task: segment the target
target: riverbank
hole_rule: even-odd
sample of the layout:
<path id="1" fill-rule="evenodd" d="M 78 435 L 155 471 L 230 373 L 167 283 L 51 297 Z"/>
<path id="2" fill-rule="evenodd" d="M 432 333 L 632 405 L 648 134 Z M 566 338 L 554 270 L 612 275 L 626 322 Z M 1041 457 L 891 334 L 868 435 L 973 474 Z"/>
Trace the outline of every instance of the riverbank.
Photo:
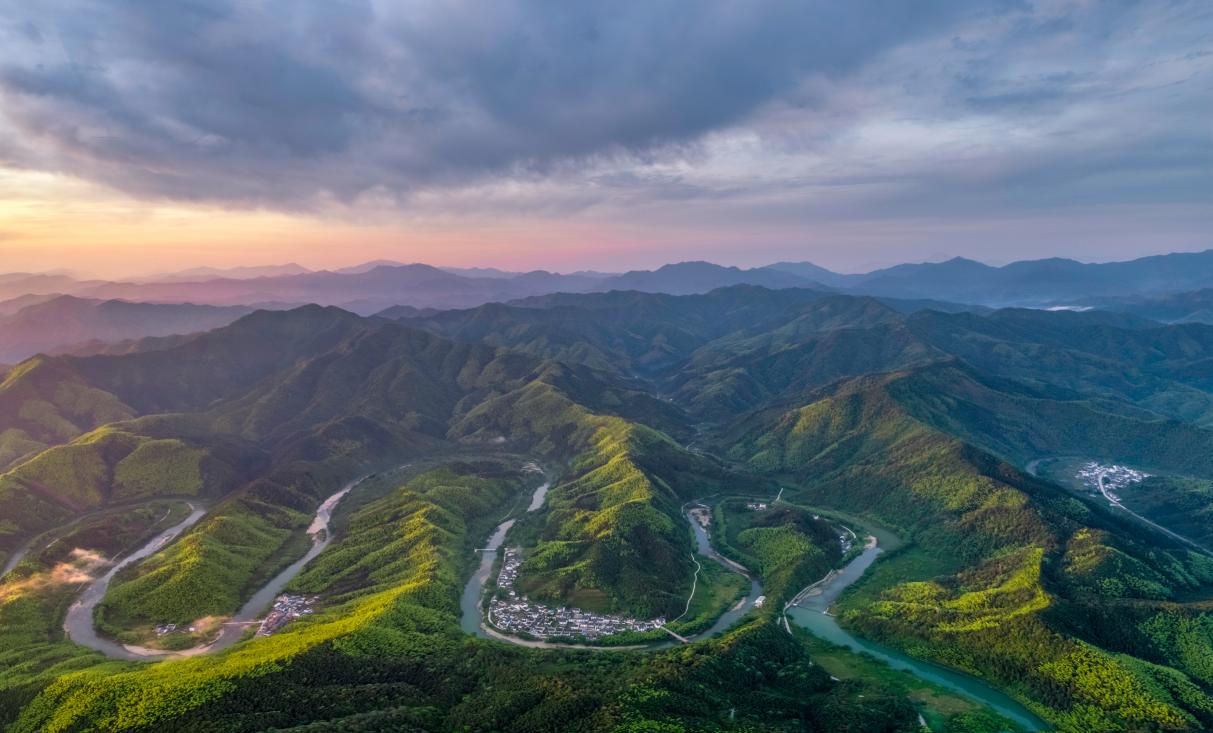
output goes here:
<path id="1" fill-rule="evenodd" d="M 101 636 L 97 633 L 94 623 L 94 611 L 105 595 L 111 582 L 119 571 L 160 551 L 187 529 L 197 523 L 206 513 L 205 508 L 193 502 L 187 502 L 191 512 L 183 521 L 162 532 L 140 548 L 113 565 L 105 574 L 87 584 L 80 596 L 69 608 L 62 627 L 70 641 L 98 651 L 112 658 L 133 661 L 141 659 L 142 655 L 117 642 Z"/>
<path id="2" fill-rule="evenodd" d="M 784 626 L 788 633 L 794 633 L 787 619 L 819 639 L 858 654 L 869 655 L 894 670 L 907 672 L 931 684 L 951 691 L 989 708 L 1026 731 L 1050 731 L 1050 726 L 1025 706 L 977 677 L 909 656 L 898 651 L 860 638 L 843 629 L 829 610 L 845 589 L 859 580 L 883 552 L 875 535 L 869 535 L 862 552 L 843 567 L 832 571 L 823 578 L 801 590 L 784 608 Z"/>
<path id="3" fill-rule="evenodd" d="M 98 651 L 112 658 L 130 661 L 153 661 L 161 659 L 190 657 L 218 652 L 231 646 L 241 640 L 278 595 L 299 572 L 332 542 L 329 526 L 340 500 L 369 477 L 361 477 L 348 483 L 321 503 L 307 530 L 313 544 L 304 555 L 275 576 L 250 597 L 234 616 L 222 623 L 218 636 L 213 641 L 186 649 L 171 651 L 121 643 L 99 635 L 94 625 L 94 612 L 115 576 L 119 571 L 160 551 L 206 514 L 205 509 L 191 502 L 191 514 L 181 523 L 162 533 L 141 548 L 110 568 L 104 575 L 88 584 L 78 600 L 70 608 L 64 622 L 64 630 L 71 641 Z"/>
<path id="4" fill-rule="evenodd" d="M 6 560 L 0 571 L 0 579 L 9 574 L 36 548 L 40 551 L 51 545 L 70 530 L 95 519 L 130 511 L 146 506 L 155 505 L 187 504 L 194 505 L 199 503 L 189 497 L 158 496 L 152 498 L 110 505 L 84 513 L 63 524 L 44 531 L 29 538 L 16 549 Z"/>
<path id="5" fill-rule="evenodd" d="M 478 549 L 482 556 L 478 566 L 465 586 L 461 599 L 461 627 L 466 633 L 529 647 L 559 649 L 589 649 L 609 651 L 654 650 L 689 643 L 716 635 L 731 627 L 755 607 L 755 603 L 763 594 L 762 585 L 748 569 L 716 552 L 711 544 L 707 528 L 696 519 L 690 509 L 696 502 L 689 502 L 681 508 L 695 536 L 697 552 L 717 563 L 728 571 L 740 574 L 750 582 L 748 594 L 721 614 L 708 628 L 694 635 L 682 636 L 662 626 L 662 631 L 672 638 L 640 644 L 587 644 L 572 642 L 559 642 L 525 638 L 504 632 L 491 624 L 484 611 L 484 595 L 498 552 L 515 520 L 508 517 L 496 527 L 483 548 Z M 543 507 L 551 482 L 547 481 L 534 491 L 527 513 L 538 511 Z M 686 606 L 689 610 L 698 584 L 696 580 Z"/>

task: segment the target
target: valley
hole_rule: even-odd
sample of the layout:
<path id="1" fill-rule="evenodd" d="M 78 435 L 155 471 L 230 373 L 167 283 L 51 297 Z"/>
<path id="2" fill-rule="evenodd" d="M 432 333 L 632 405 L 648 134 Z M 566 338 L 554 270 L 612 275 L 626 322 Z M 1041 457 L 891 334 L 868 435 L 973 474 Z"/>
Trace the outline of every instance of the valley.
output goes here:
<path id="1" fill-rule="evenodd" d="M 1001 692 L 977 678 L 940 665 L 932 664 L 854 635 L 840 626 L 830 610 L 835 600 L 850 586 L 860 580 L 882 551 L 875 535 L 868 537 L 862 552 L 843 567 L 805 588 L 788 603 L 784 610 L 785 628 L 792 634 L 791 623 L 825 642 L 872 658 L 894 670 L 905 671 L 926 682 L 943 687 L 990 709 L 1026 731 L 1050 730 L 1049 724 L 1018 701 Z"/>
<path id="2" fill-rule="evenodd" d="M 178 524 L 166 530 L 146 544 L 112 565 L 103 576 L 87 584 L 82 594 L 69 608 L 63 626 L 65 634 L 73 642 L 100 652 L 112 658 L 134 660 L 147 655 L 152 651 L 120 645 L 97 634 L 93 621 L 96 608 L 104 597 L 115 575 L 124 568 L 160 551 L 184 531 L 198 522 L 207 512 L 202 506 L 189 503 L 190 514 Z"/>
<path id="3" fill-rule="evenodd" d="M 1133 518 L 1130 497 L 1173 498 L 1203 508 L 1213 465 L 1199 449 L 1213 440 L 1190 416 L 1205 414 L 1197 365 L 1213 351 L 1213 333 L 1185 326 L 1180 350 L 1170 326 L 1117 325 L 1094 313 L 902 313 L 872 299 L 746 287 L 698 295 L 615 293 L 568 296 L 539 307 L 496 306 L 384 321 L 317 307 L 253 313 L 219 330 L 134 353 L 40 358 L 14 368 L 0 389 L 0 401 L 38 402 L 40 412 L 0 413 L 7 426 L 46 444 L 0 473 L 1 544 L 13 569 L 0 580 L 0 628 L 12 653 L 34 661 L 0 677 L 0 685 L 31 685 L 44 702 L 12 708 L 12 730 L 71 729 L 121 708 L 135 730 L 168 721 L 187 730 L 218 714 L 233 731 L 307 718 L 317 674 L 350 695 L 332 719 L 356 716 L 388 678 L 422 729 L 507 729 L 508 711 L 530 698 L 513 691 L 486 708 L 506 670 L 529 658 L 547 685 L 579 668 L 576 698 L 595 711 L 625 682 L 670 697 L 713 695 L 712 705 L 611 707 L 612 715 L 671 721 L 767 720 L 772 705 L 814 730 L 829 730 L 822 715 L 859 721 L 872 708 L 895 730 L 923 715 L 931 726 L 1082 730 L 1100 726 L 1197 730 L 1205 719 L 1207 672 L 1200 662 L 1213 570 L 1205 557 Z M 1058 486 L 1043 448 L 1154 467 L 1125 486 L 1102 483 L 1117 504 Z M 196 511 L 128 548 L 103 572 L 86 559 L 120 550 L 70 524 L 160 520 L 131 501 L 175 501 Z M 1037 367 L 1043 352 L 1056 361 L 1086 364 L 1081 380 Z M 106 664 L 118 665 L 110 697 L 88 695 Z M 1115 377 L 1126 358 L 1151 375 L 1130 388 Z M 275 705 L 265 693 L 286 685 L 299 706 Z M 202 354 L 224 354 L 227 369 L 198 371 Z M 77 591 L 53 581 L 57 573 L 90 578 Z M 1165 364 L 1130 355 L 1146 347 L 1171 354 Z M 565 693 L 540 685 L 554 716 Z M 73 547 L 32 540 L 49 531 Z M 230 715 L 231 694 L 244 696 L 239 717 Z"/>
<path id="4" fill-rule="evenodd" d="M 0 1 L 0 733 L 1199 733 L 1213 730 L 1213 146 L 1209 118 L 1213 5 L 1209 0 L 840 2 L 391 2 L 387 0 L 219 0 L 96 2 Z"/>

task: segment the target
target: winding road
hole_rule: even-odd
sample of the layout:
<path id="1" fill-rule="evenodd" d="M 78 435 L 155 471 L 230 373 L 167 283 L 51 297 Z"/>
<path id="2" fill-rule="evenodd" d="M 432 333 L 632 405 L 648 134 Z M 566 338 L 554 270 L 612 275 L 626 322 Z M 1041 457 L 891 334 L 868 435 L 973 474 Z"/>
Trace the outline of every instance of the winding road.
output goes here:
<path id="1" fill-rule="evenodd" d="M 192 502 L 182 497 L 164 496 L 156 497 L 128 503 L 110 505 L 81 514 L 65 523 L 44 531 L 31 537 L 13 552 L 0 570 L 0 578 L 14 570 L 35 546 L 42 540 L 81 524 L 87 520 L 106 515 L 126 511 L 147 505 L 174 502 L 186 503 L 195 506 Z M 47 545 L 53 544 L 55 540 L 51 540 Z"/>
<path id="2" fill-rule="evenodd" d="M 1119 498 L 1108 489 L 1105 482 L 1107 478 L 1101 474 L 1098 478 L 1098 489 L 1110 506 L 1122 510 L 1140 522 L 1168 536 L 1197 550 L 1207 556 L 1213 557 L 1213 550 L 1158 523 L 1153 521 L 1124 505 Z M 1025 464 L 1025 471 L 1034 477 L 1038 477 L 1038 472 L 1040 464 L 1049 458 L 1037 458 Z"/>
<path id="3" fill-rule="evenodd" d="M 1141 522 L 1158 531 L 1195 549 L 1208 556 L 1213 556 L 1213 552 L 1202 545 L 1170 529 L 1147 518 L 1124 505 L 1121 501 L 1106 485 L 1106 477 L 1101 473 L 1098 477 L 1098 489 L 1111 506 L 1120 509 Z"/>

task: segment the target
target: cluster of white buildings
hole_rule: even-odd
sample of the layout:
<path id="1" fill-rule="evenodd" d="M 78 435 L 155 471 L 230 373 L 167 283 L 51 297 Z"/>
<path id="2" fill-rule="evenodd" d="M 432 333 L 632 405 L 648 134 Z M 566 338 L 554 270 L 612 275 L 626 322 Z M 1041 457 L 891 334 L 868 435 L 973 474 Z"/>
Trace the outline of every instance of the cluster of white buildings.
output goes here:
<path id="1" fill-rule="evenodd" d="M 1118 491 L 1132 484 L 1138 483 L 1149 477 L 1147 473 L 1121 465 L 1112 465 L 1090 462 L 1083 465 L 1079 470 L 1077 476 L 1092 493 L 1103 493 L 1110 501 L 1119 501 Z"/>
<path id="2" fill-rule="evenodd" d="M 313 613 L 312 606 L 318 598 L 289 594 L 283 594 L 276 599 L 269 613 L 262 622 L 255 636 L 267 636 L 273 634 L 290 621 L 304 615 Z"/>
<path id="3" fill-rule="evenodd" d="M 838 537 L 840 545 L 841 553 L 844 555 L 850 551 L 854 540 L 848 533 L 840 533 Z"/>
<path id="4" fill-rule="evenodd" d="M 492 626 L 510 633 L 526 633 L 538 638 L 567 637 L 573 638 L 582 637 L 591 640 L 628 631 L 643 632 L 654 630 L 664 625 L 666 621 L 664 617 L 651 620 L 639 620 L 623 616 L 595 613 L 575 608 L 546 606 L 535 603 L 517 593 L 513 586 L 522 562 L 521 551 L 515 547 L 504 550 L 502 565 L 497 580 L 498 594 L 491 599 L 487 619 Z"/>

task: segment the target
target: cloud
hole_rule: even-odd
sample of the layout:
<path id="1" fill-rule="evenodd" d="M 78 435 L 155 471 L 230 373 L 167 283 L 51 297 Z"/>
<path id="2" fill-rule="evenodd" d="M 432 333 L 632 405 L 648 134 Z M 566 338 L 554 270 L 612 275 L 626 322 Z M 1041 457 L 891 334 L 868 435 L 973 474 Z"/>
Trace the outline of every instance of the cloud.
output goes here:
<path id="1" fill-rule="evenodd" d="M 477 3 L 270 0 L 258 3 L 206 0 L 172 4 L 140 0 L 83 5 L 62 0 L 31 3 L 0 1 L 11 21 L 0 33 L 0 112 L 23 138 L 19 148 L 0 151 L 8 163 L 61 170 L 143 195 L 273 206 L 312 205 L 318 196 L 348 200 L 377 187 L 403 193 L 506 176 L 539 176 L 609 160 L 690 155 L 705 134 L 739 124 L 815 77 L 845 78 L 887 50 L 965 18 L 997 11 L 1003 4 L 924 2 L 901 6 L 870 0 L 849 2 L 660 2 L 632 0 L 610 3 L 519 2 Z"/>
<path id="2" fill-rule="evenodd" d="M 1212 218 L 1206 203 L 1213 196 L 1212 57 L 1206 46 L 1213 8 L 1202 0 L 1078 1 L 928 0 L 912 3 L 756 0 L 752 2 L 627 0 L 612 3 L 323 0 L 224 0 L 80 2 L 0 0 L 0 108 L 0 165 L 66 173 L 143 197 L 329 213 L 359 219 L 444 223 L 525 216 L 559 221 L 626 222 L 633 228 L 734 230 L 739 241 L 760 226 L 821 233 L 867 222 L 886 239 L 930 221 L 955 223 L 942 237 L 978 219 L 1004 224 L 1030 218 L 1052 227 L 1064 212 L 1136 233 L 1180 209 L 1185 229 L 1173 241 L 1189 244 Z"/>

